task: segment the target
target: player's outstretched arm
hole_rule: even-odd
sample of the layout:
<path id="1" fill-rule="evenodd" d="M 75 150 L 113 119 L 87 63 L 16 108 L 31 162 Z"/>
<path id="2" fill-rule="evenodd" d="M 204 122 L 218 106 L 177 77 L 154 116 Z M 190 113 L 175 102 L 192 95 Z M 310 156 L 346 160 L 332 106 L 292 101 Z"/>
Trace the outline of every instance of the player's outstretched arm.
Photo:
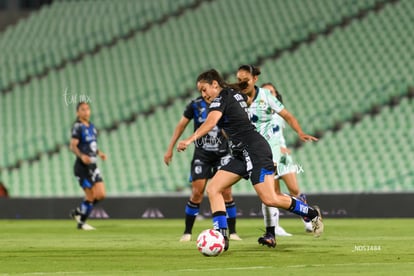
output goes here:
<path id="1" fill-rule="evenodd" d="M 184 116 L 182 116 L 180 120 L 177 124 L 174 131 L 169 144 L 167 150 L 164 155 L 164 162 L 167 166 L 172 160 L 174 147 L 177 141 L 181 136 L 190 121 L 189 119 Z"/>
<path id="2" fill-rule="evenodd" d="M 278 114 L 291 126 L 292 130 L 293 129 L 296 131 L 299 137 L 299 139 L 305 142 L 308 141 L 316 141 L 319 139 L 315 137 L 304 133 L 297 119 L 285 108 Z"/>
<path id="3" fill-rule="evenodd" d="M 180 152 L 186 150 L 187 147 L 196 140 L 201 137 L 205 135 L 216 126 L 222 115 L 222 111 L 212 110 L 214 111 L 210 111 L 204 123 L 188 138 L 179 142 L 177 146 L 177 151 Z"/>

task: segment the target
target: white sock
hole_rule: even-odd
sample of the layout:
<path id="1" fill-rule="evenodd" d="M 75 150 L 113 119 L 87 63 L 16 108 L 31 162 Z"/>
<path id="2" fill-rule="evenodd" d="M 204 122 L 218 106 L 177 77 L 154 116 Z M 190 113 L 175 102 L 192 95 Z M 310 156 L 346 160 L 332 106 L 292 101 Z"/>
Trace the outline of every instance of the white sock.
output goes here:
<path id="1" fill-rule="evenodd" d="M 276 227 L 278 226 L 279 218 L 279 212 L 278 208 L 274 207 L 270 207 L 265 205 L 262 202 L 262 210 L 264 218 L 264 221 L 265 227 L 272 227 L 272 226 Z"/>

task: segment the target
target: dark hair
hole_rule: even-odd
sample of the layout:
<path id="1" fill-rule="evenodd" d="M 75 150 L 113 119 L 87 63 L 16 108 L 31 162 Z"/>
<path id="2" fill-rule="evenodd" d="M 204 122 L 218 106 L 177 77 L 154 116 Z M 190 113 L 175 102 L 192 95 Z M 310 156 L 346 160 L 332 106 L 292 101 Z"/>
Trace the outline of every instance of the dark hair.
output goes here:
<path id="1" fill-rule="evenodd" d="M 79 111 L 79 109 L 82 104 L 85 104 L 90 105 L 85 101 L 80 101 L 76 106 L 76 111 Z"/>
<path id="2" fill-rule="evenodd" d="M 89 103 L 85 101 L 80 101 L 76 106 L 76 111 L 79 111 L 80 106 L 84 104 L 87 104 L 89 107 Z M 76 116 L 75 122 L 79 121 L 79 116 Z"/>
<path id="3" fill-rule="evenodd" d="M 241 65 L 238 69 L 238 71 L 243 70 L 249 72 L 251 75 L 256 76 L 260 75 L 261 73 L 261 71 L 259 67 L 256 67 L 252 65 Z"/>
<path id="4" fill-rule="evenodd" d="M 268 83 L 264 83 L 260 86 L 263 88 L 265 86 L 272 86 L 276 93 L 276 97 L 282 104 L 283 102 L 282 94 L 277 90 L 277 89 L 274 84 L 270 83 L 272 82 L 266 82 Z"/>
<path id="5" fill-rule="evenodd" d="M 210 69 L 210 70 L 204 72 L 200 74 L 197 78 L 196 82 L 206 82 L 210 84 L 212 84 L 213 81 L 217 81 L 220 86 L 224 88 L 231 88 L 238 91 L 242 90 L 246 88 L 248 84 L 247 81 L 240 82 L 231 84 L 224 81 L 224 80 L 218 72 L 218 71 L 214 69 Z"/>

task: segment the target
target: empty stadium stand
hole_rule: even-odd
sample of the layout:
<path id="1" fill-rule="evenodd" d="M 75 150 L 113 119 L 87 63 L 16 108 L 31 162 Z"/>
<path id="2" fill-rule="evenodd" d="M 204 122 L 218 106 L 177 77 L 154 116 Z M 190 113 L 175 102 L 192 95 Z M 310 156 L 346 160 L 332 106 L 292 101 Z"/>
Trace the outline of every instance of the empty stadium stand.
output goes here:
<path id="1" fill-rule="evenodd" d="M 121 196 L 188 193 L 188 181 L 191 152 L 175 154 L 171 167 L 163 165 L 163 156 L 173 130 L 189 100 L 197 95 L 194 82 L 198 73 L 213 66 L 232 79 L 239 64 L 252 63 L 262 67 L 261 82 L 273 81 L 283 94 L 287 108 L 297 117 L 307 132 L 321 134 L 320 142 L 301 145 L 294 150 L 294 158 L 306 171 L 298 176 L 304 191 L 310 193 L 355 192 L 392 192 L 413 191 L 414 174 L 410 164 L 414 151 L 413 130 L 410 123 L 414 121 L 413 101 L 408 88 L 414 86 L 414 61 L 412 48 L 414 5 L 411 1 L 345 1 L 341 0 L 283 1 L 266 0 L 262 1 L 174 1 L 158 0 L 139 5 L 134 1 L 101 1 L 99 6 L 95 1 L 57 1 L 0 34 L 0 89 L 2 138 L 0 145 L 0 177 L 8 186 L 13 197 L 62 197 L 82 194 L 72 174 L 73 156 L 66 146 L 70 137 L 70 127 L 75 118 L 75 101 L 82 98 L 91 102 L 92 120 L 101 130 L 99 140 L 100 148 L 108 154 L 108 161 L 99 163 L 110 196 Z M 235 193 L 253 193 L 249 182 L 242 181 L 234 187 Z M 290 145 L 296 145 L 296 134 L 288 128 L 285 132 Z M 184 134 L 190 135 L 192 127 Z"/>

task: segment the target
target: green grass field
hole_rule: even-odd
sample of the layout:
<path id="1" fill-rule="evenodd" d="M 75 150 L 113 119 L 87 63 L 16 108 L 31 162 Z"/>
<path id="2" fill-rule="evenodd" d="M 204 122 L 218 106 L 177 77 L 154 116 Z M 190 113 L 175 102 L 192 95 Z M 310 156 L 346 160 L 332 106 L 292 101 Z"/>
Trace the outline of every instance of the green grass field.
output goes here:
<path id="1" fill-rule="evenodd" d="M 204 257 L 196 250 L 195 241 L 188 243 L 178 243 L 183 227 L 183 220 L 168 219 L 152 220 L 91 220 L 90 224 L 96 227 L 97 231 L 80 231 L 75 229 L 75 222 L 68 220 L 0 220 L 0 275 L 12 275 L 16 274 L 33 275 L 192 275 L 308 275 L 333 274 L 410 275 L 414 268 L 414 219 L 325 219 L 325 233 L 320 239 L 304 232 L 300 219 L 284 219 L 280 222 L 286 230 L 292 233 L 293 237 L 279 237 L 277 248 L 269 248 L 258 245 L 257 238 L 262 234 L 263 224 L 262 219 L 239 219 L 237 223 L 238 233 L 244 240 L 230 242 L 230 250 L 217 257 Z M 201 230 L 212 227 L 210 219 L 196 221 L 193 236 L 193 241 Z"/>

